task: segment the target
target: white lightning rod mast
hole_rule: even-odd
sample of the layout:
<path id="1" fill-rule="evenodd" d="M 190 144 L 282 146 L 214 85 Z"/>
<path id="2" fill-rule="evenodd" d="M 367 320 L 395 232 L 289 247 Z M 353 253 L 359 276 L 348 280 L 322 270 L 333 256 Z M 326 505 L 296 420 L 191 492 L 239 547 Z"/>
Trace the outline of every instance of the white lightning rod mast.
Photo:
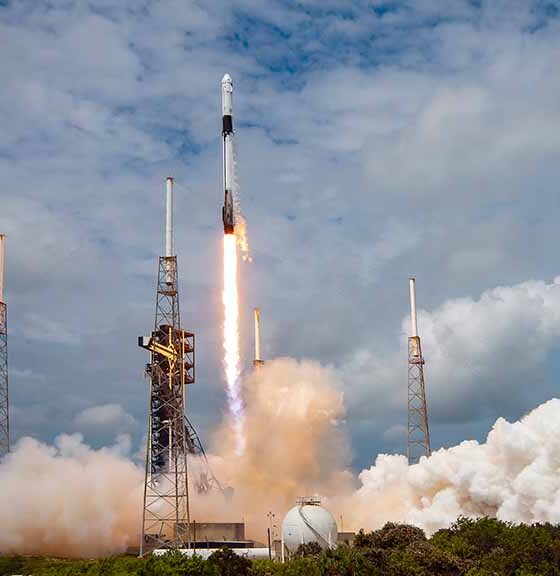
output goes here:
<path id="1" fill-rule="evenodd" d="M 261 361 L 260 348 L 260 312 L 259 308 L 254 308 L 254 315 L 255 337 L 255 361 Z"/>
<path id="2" fill-rule="evenodd" d="M 172 177 L 167 177 L 166 182 L 166 254 L 165 252 L 166 257 L 172 257 L 174 248 L 173 245 L 173 187 L 174 181 Z"/>
<path id="3" fill-rule="evenodd" d="M 411 316 L 411 337 L 418 337 L 417 320 L 416 306 L 415 289 L 415 278 L 411 277 L 409 280 L 410 300 Z"/>
<path id="4" fill-rule="evenodd" d="M 265 363 L 261 358 L 261 344 L 260 321 L 260 310 L 257 306 L 254 309 L 254 327 L 255 349 L 255 355 L 253 363 L 255 368 Z"/>

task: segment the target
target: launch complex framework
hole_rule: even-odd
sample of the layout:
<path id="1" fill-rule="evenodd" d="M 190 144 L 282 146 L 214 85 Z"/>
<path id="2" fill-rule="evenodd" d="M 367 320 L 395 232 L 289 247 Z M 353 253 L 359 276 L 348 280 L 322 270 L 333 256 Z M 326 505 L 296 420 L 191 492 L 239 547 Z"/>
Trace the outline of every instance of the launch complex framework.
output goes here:
<path id="1" fill-rule="evenodd" d="M 4 300 L 3 289 L 4 264 L 5 244 L 5 236 L 0 233 L 0 459 L 9 452 L 9 426 L 8 391 L 8 360 L 7 337 L 7 306 Z"/>
<path id="2" fill-rule="evenodd" d="M 173 179 L 169 176 L 166 181 L 166 255 L 159 258 L 158 275 L 154 329 L 149 337 L 139 337 L 138 344 L 151 352 L 150 362 L 146 366 L 146 374 L 150 380 L 149 423 L 147 444 L 140 554 L 157 547 L 174 548 L 190 547 L 190 525 L 189 479 L 187 456 L 192 455 L 198 458 L 202 470 L 193 482 L 198 493 L 205 493 L 213 489 L 224 490 L 209 468 L 201 441 L 185 413 L 185 387 L 195 382 L 195 341 L 194 334 L 181 329 L 178 282 L 177 257 L 173 252 Z"/>

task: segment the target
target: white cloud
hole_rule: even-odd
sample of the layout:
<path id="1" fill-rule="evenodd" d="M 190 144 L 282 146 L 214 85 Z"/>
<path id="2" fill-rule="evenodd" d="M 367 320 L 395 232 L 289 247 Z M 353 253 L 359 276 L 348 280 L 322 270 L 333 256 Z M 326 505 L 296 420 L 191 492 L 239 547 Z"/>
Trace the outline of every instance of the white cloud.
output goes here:
<path id="1" fill-rule="evenodd" d="M 338 365 L 355 349 L 355 387 L 373 371 L 379 381 L 402 384 L 404 359 L 392 360 L 394 330 L 406 310 L 404 286 L 409 273 L 424 278 L 427 307 L 436 311 L 443 301 L 481 292 L 491 286 L 556 275 L 557 198 L 559 130 L 558 17 L 543 15 L 536 3 L 468 2 L 400 2 L 382 14 L 361 3 L 308 1 L 296 9 L 276 2 L 166 2 L 134 7 L 106 0 L 91 7 L 76 2 L 14 2 L 0 9 L 0 34 L 5 49 L 0 53 L 2 142 L 0 146 L 0 230 L 9 232 L 6 283 L 11 331 L 10 352 L 18 365 L 46 375 L 46 385 L 21 376 L 11 395 L 21 414 L 32 401 L 44 404 L 50 431 L 26 421 L 26 431 L 51 436 L 85 404 L 120 403 L 139 420 L 147 401 L 138 391 L 144 359 L 134 345 L 135 336 L 148 332 L 152 324 L 156 258 L 161 246 L 163 181 L 169 173 L 177 177 L 176 223 L 184 324 L 197 332 L 197 385 L 192 388 L 192 409 L 206 431 L 219 417 L 223 392 L 220 383 L 220 275 L 219 252 L 220 154 L 219 81 L 227 66 L 236 83 L 235 106 L 242 200 L 255 259 L 242 270 L 244 311 L 259 303 L 267 328 L 263 344 L 268 356 L 292 354 Z M 79 342 L 69 356 L 66 348 L 23 337 L 29 325 L 59 340 Z M 542 362 L 533 363 L 534 394 L 542 394 Z M 428 379 L 436 379 L 426 336 Z M 242 336 L 251 339 L 249 315 Z"/>
<path id="2" fill-rule="evenodd" d="M 427 395 L 431 419 L 439 423 L 447 421 L 461 422 L 479 419 L 499 413 L 522 413 L 534 404 L 535 389 L 545 377 L 547 355 L 558 347 L 560 336 L 560 277 L 551 282 L 531 281 L 511 286 L 502 286 L 486 291 L 476 299 L 467 297 L 448 300 L 432 311 L 420 310 L 418 322 L 424 356 L 426 360 L 425 372 Z M 407 339 L 410 321 L 408 317 L 402 321 L 402 333 L 398 348 L 381 353 L 373 349 L 361 349 L 353 353 L 341 369 L 345 383 L 345 395 L 356 417 L 386 418 L 388 409 L 393 411 L 405 407 L 406 383 Z"/>
<path id="3" fill-rule="evenodd" d="M 407 434 L 407 427 L 401 424 L 397 424 L 388 428 L 383 434 L 384 439 L 390 442 L 398 442 L 402 445 L 406 442 Z"/>
<path id="4" fill-rule="evenodd" d="M 33 314 L 29 314 L 24 318 L 24 322 L 21 329 L 25 338 L 31 341 L 42 341 L 56 344 L 71 345 L 80 345 L 81 333 L 74 331 L 65 324 L 50 320 L 39 315 Z"/>
<path id="5" fill-rule="evenodd" d="M 123 407 L 119 404 L 104 404 L 86 408 L 74 417 L 74 424 L 75 428 L 85 433 L 108 435 L 112 437 L 117 437 L 117 444 L 122 447 L 118 451 L 128 451 L 130 448 L 130 439 L 124 432 L 135 432 L 138 423 L 132 415 L 125 411 Z"/>

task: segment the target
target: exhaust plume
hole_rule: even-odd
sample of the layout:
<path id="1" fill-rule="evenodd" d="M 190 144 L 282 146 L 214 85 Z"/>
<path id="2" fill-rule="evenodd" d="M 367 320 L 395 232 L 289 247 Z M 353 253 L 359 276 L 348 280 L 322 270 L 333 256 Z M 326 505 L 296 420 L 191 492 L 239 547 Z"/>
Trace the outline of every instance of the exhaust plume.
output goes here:
<path id="1" fill-rule="evenodd" d="M 374 466 L 359 475 L 363 486 L 344 503 L 350 522 L 354 528 L 363 527 L 369 529 L 380 527 L 387 521 L 407 522 L 422 527 L 428 533 L 449 525 L 460 516 L 473 517 L 490 516 L 515 523 L 560 522 L 560 400 L 553 399 L 541 405 L 517 422 L 511 423 L 502 418 L 497 420 L 484 443 L 465 441 L 451 448 L 438 450 L 429 458 L 422 458 L 418 464 L 409 467 L 404 456 L 379 455 Z"/>
<path id="2" fill-rule="evenodd" d="M 233 422 L 233 431 L 235 439 L 235 453 L 239 455 L 243 452 L 245 445 L 245 437 L 243 417 L 243 403 L 241 387 L 241 373 L 239 343 L 239 310 L 237 277 L 238 269 L 236 235 L 226 234 L 224 238 L 223 265 L 223 293 L 222 297 L 224 309 L 223 342 L 224 352 L 224 365 L 227 389 L 227 396 L 230 415 Z"/>
<path id="3" fill-rule="evenodd" d="M 142 471 L 119 453 L 119 446 L 94 450 L 84 444 L 80 434 L 58 436 L 53 446 L 48 446 L 28 437 L 20 440 L 12 452 L 3 459 L 0 465 L 0 515 L 2 522 L 0 533 L 0 549 L 1 553 L 80 557 L 106 555 L 124 551 L 127 545 L 137 540 L 140 526 Z"/>
<path id="4" fill-rule="evenodd" d="M 233 521 L 246 520 L 248 536 L 261 541 L 265 539 L 268 511 L 275 512 L 278 522 L 298 496 L 314 494 L 333 494 L 340 490 L 348 491 L 353 482 L 352 474 L 347 470 L 349 459 L 348 443 L 342 428 L 342 420 L 345 410 L 336 375 L 315 362 L 281 358 L 266 363 L 248 377 L 245 383 L 245 403 L 244 418 L 246 435 L 245 450 L 240 456 L 235 454 L 234 426 L 228 421 L 215 434 L 213 443 L 217 448 L 209 458 L 213 469 L 221 480 L 234 488 L 234 497 L 225 508 L 221 494 L 194 501 L 192 517 L 196 520 Z"/>
<path id="5" fill-rule="evenodd" d="M 430 533 L 455 521 L 460 516 L 493 516 L 510 522 L 560 522 L 560 400 L 553 398 L 513 424 L 499 417 L 484 443 L 469 440 L 451 448 L 441 449 L 411 467 L 403 455 L 378 455 L 374 466 L 355 477 L 349 470 L 349 449 L 344 427 L 345 406 L 336 373 L 313 362 L 282 358 L 265 363 L 246 380 L 246 441 L 244 453 L 235 455 L 235 441 L 230 418 L 214 435 L 215 446 L 221 449 L 208 456 L 216 475 L 235 490 L 232 501 L 225 504 L 221 493 L 204 496 L 193 494 L 191 518 L 197 521 L 246 521 L 248 537 L 264 542 L 269 512 L 275 512 L 277 526 L 298 495 L 319 495 L 336 517 L 343 516 L 346 529 L 376 529 L 388 521 L 407 522 L 420 526 Z M 124 551 L 127 545 L 137 543 L 140 523 L 142 471 L 121 455 L 122 447 L 93 450 L 84 444 L 80 435 L 60 436 L 52 448 L 27 437 L 0 463 L 0 515 L 3 520 L 0 542 L 0 552 L 73 556 L 106 555 Z M 196 461 L 191 458 L 191 472 L 196 469 Z"/>
<path id="6" fill-rule="evenodd" d="M 342 515 L 348 529 L 377 529 L 389 521 L 406 522 L 420 526 L 429 533 L 449 525 L 460 516 L 477 517 L 486 515 L 513 522 L 560 522 L 560 405 L 560 400 L 553 399 L 541 405 L 517 422 L 511 423 L 501 417 L 496 421 L 485 442 L 465 441 L 457 446 L 439 449 L 416 465 L 409 466 L 405 456 L 380 454 L 371 468 L 363 471 L 356 478 L 349 470 L 348 442 L 343 427 L 345 408 L 337 377 L 333 372 L 313 362 L 279 359 L 266 363 L 248 379 L 246 389 L 246 451 L 241 458 L 230 457 L 231 434 L 226 426 L 216 434 L 217 445 L 223 447 L 223 452 L 214 456 L 215 469 L 236 489 L 232 512 L 246 518 L 251 536 L 262 539 L 266 511 L 273 509 L 280 517 L 300 495 L 320 495 L 336 517 Z"/>

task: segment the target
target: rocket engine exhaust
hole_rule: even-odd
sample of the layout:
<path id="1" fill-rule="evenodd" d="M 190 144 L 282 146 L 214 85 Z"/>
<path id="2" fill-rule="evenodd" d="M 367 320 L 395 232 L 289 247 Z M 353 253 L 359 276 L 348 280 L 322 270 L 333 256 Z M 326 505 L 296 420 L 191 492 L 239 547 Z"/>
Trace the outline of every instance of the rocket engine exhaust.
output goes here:
<path id="1" fill-rule="evenodd" d="M 227 394 L 229 409 L 233 422 L 235 437 L 236 453 L 243 454 L 245 443 L 243 425 L 243 404 L 241 388 L 241 376 L 239 338 L 239 316 L 237 274 L 238 265 L 237 258 L 237 248 L 235 234 L 224 234 L 224 283 L 223 294 L 224 316 L 223 338 L 224 354 L 224 365 L 227 389 Z"/>

